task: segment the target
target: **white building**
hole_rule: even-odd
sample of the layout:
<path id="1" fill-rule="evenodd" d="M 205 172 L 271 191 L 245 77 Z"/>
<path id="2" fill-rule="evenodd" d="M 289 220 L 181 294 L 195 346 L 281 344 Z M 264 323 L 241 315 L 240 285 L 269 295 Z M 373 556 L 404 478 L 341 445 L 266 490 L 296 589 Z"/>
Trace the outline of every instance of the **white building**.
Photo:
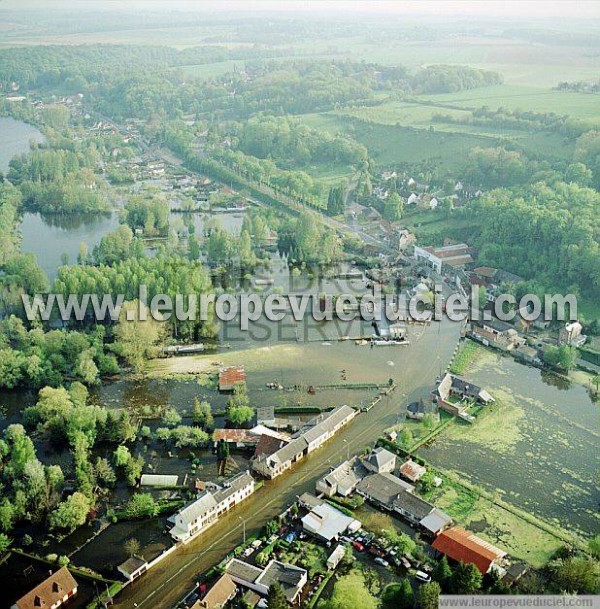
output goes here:
<path id="1" fill-rule="evenodd" d="M 328 569 L 331 570 L 335 569 L 340 562 L 344 558 L 346 550 L 343 545 L 337 545 L 336 547 L 327 559 L 326 564 Z"/>
<path id="2" fill-rule="evenodd" d="M 323 503 L 313 508 L 307 515 L 302 518 L 303 531 L 326 542 L 329 542 L 336 539 L 347 531 L 355 531 L 360 528 L 361 523 L 351 517 L 347 516 L 327 503 Z"/>
<path id="3" fill-rule="evenodd" d="M 310 427 L 302 432 L 288 444 L 270 455 L 263 455 L 254 460 L 253 469 L 266 477 L 271 479 L 280 475 L 305 456 L 317 449 L 333 436 L 357 415 L 357 411 L 348 406 L 343 405 L 326 414 L 320 415 L 309 423 Z"/>
<path id="4" fill-rule="evenodd" d="M 224 513 L 253 493 L 255 488 L 254 480 L 249 472 L 242 472 L 225 483 L 217 491 L 205 491 L 193 502 L 183 508 L 167 520 L 174 525 L 170 532 L 173 539 L 177 542 L 186 543 L 213 524 Z"/>

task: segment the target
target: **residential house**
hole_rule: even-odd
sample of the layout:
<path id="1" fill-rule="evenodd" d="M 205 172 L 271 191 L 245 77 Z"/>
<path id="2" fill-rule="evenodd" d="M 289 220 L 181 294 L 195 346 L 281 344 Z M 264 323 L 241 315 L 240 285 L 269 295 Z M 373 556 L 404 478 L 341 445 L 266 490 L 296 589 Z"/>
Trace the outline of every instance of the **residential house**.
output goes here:
<path id="1" fill-rule="evenodd" d="M 476 385 L 451 374 L 447 373 L 431 393 L 431 399 L 442 409 L 455 416 L 464 411 L 470 400 L 482 405 L 488 404 L 495 400 L 490 394 Z"/>
<path id="2" fill-rule="evenodd" d="M 412 192 L 407 199 L 407 205 L 409 205 L 418 204 L 419 198 L 419 197 L 416 193 Z"/>
<path id="3" fill-rule="evenodd" d="M 219 378 L 218 380 L 219 390 L 225 392 L 232 391 L 237 383 L 242 383 L 246 381 L 246 374 L 243 367 L 230 366 L 232 367 L 221 368 L 219 371 Z"/>
<path id="4" fill-rule="evenodd" d="M 68 601 L 76 595 L 78 590 L 78 584 L 66 566 L 60 569 L 46 579 L 14 603 L 10 609 L 38 609 L 43 608 L 52 609 L 56 609 Z"/>
<path id="5" fill-rule="evenodd" d="M 353 408 L 343 405 L 326 414 L 320 415 L 312 420 L 300 433 L 286 445 L 270 455 L 262 455 L 253 460 L 253 469 L 271 480 L 281 474 L 302 458 L 317 449 L 354 418 L 358 412 Z"/>
<path id="6" fill-rule="evenodd" d="M 576 347 L 582 346 L 585 342 L 587 337 L 582 334 L 583 327 L 579 321 L 575 321 L 566 323 L 559 333 L 559 344 L 562 345 L 564 344 Z"/>
<path id="7" fill-rule="evenodd" d="M 235 583 L 229 575 L 226 573 L 219 578 L 202 598 L 198 600 L 192 605 L 191 609 L 222 609 L 235 597 L 237 590 Z"/>
<path id="8" fill-rule="evenodd" d="M 363 466 L 369 471 L 377 473 L 389 473 L 394 471 L 396 464 L 396 455 L 382 447 L 380 447 L 375 449 L 365 458 L 362 461 Z"/>
<path id="9" fill-rule="evenodd" d="M 523 344 L 516 348 L 514 352 L 515 358 L 520 360 L 531 365 L 538 366 L 542 364 L 541 359 L 539 358 L 537 349 L 533 347 Z"/>
<path id="10" fill-rule="evenodd" d="M 146 572 L 149 564 L 142 558 L 136 556 L 132 556 L 123 563 L 117 567 L 117 570 L 126 578 L 128 582 L 132 582 Z"/>
<path id="11" fill-rule="evenodd" d="M 279 582 L 289 603 L 296 604 L 299 600 L 301 592 L 308 580 L 308 575 L 306 570 L 296 566 L 274 560 L 270 561 L 264 569 L 249 564 L 233 557 L 225 567 L 225 572 L 235 583 L 254 591 L 263 596 L 267 596 L 269 588 L 273 583 Z"/>
<path id="12" fill-rule="evenodd" d="M 345 547 L 342 545 L 337 545 L 336 547 L 327 559 L 326 564 L 328 570 L 334 570 L 338 565 L 345 555 L 346 551 Z"/>
<path id="13" fill-rule="evenodd" d="M 417 525 L 431 513 L 434 507 L 433 505 L 410 492 L 406 491 L 402 491 L 393 499 L 392 506 L 392 510 L 402 516 L 413 525 Z"/>
<path id="14" fill-rule="evenodd" d="M 345 497 L 351 494 L 367 472 L 366 468 L 354 457 L 348 461 L 344 462 L 322 478 L 317 481 L 316 486 L 317 492 L 323 494 L 329 498 L 337 494 Z"/>
<path id="15" fill-rule="evenodd" d="M 436 536 L 444 530 L 451 526 L 453 522 L 452 518 L 447 514 L 435 507 L 430 513 L 420 520 L 419 525 L 425 531 L 431 535 Z"/>
<path id="16" fill-rule="evenodd" d="M 482 574 L 486 574 L 493 568 L 499 568 L 506 553 L 472 533 L 456 526 L 441 532 L 432 543 L 432 547 L 452 560 L 474 564 Z"/>
<path id="17" fill-rule="evenodd" d="M 479 324 L 472 324 L 471 329 L 471 334 L 477 339 L 487 346 L 492 346 L 506 351 L 510 351 L 524 344 L 525 340 L 512 325 L 500 320 L 496 318 L 479 322 Z"/>
<path id="18" fill-rule="evenodd" d="M 426 415 L 432 415 L 435 420 L 439 422 L 439 411 L 436 404 L 435 404 L 430 400 L 424 400 L 423 399 L 410 403 L 407 407 L 407 418 L 418 420 L 423 420 Z"/>
<path id="19" fill-rule="evenodd" d="M 358 485 L 356 489 L 357 493 L 364 497 L 376 505 L 389 511 L 393 511 L 393 504 L 395 499 L 400 493 L 405 492 L 412 493 L 415 487 L 388 472 L 381 474 L 377 473 L 366 476 Z"/>
<path id="20" fill-rule="evenodd" d="M 245 499 L 254 492 L 255 486 L 254 480 L 248 471 L 239 474 L 230 479 L 214 491 L 207 490 L 201 493 L 199 497 L 167 520 L 174 525 L 170 532 L 173 539 L 178 542 L 188 543 L 192 539 L 216 522 L 221 515 Z"/>
<path id="21" fill-rule="evenodd" d="M 353 518 L 346 515 L 326 502 L 316 506 L 305 516 L 302 519 L 303 530 L 307 533 L 323 541 L 328 542 L 336 540 L 347 531 L 353 532 L 360 528 L 361 523 Z"/>
<path id="22" fill-rule="evenodd" d="M 390 238 L 390 246 L 400 251 L 404 251 L 408 246 L 415 242 L 416 238 L 408 229 L 403 229 L 397 228 L 392 231 Z"/>
<path id="23" fill-rule="evenodd" d="M 466 264 L 473 262 L 470 252 L 469 246 L 463 243 L 436 248 L 431 246 L 423 247 L 415 246 L 413 255 L 417 260 L 421 260 L 427 265 L 434 269 L 437 273 L 441 273 L 443 264 L 454 268 L 463 266 Z"/>
<path id="24" fill-rule="evenodd" d="M 399 473 L 404 477 L 414 483 L 418 482 L 418 481 L 428 470 L 423 466 L 410 459 L 409 459 L 401 465 L 399 469 Z"/>

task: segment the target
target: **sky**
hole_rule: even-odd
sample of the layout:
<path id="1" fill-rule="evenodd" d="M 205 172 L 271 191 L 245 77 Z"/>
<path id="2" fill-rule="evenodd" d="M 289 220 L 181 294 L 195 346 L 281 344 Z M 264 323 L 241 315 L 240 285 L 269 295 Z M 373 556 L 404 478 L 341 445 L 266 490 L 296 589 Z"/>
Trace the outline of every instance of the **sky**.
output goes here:
<path id="1" fill-rule="evenodd" d="M 554 17 L 583 19 L 600 18 L 600 2 L 596 0 L 0 0 L 0 8 L 23 9 L 44 7 L 90 9 L 95 10 L 100 8 L 159 11 L 164 8 L 170 12 L 176 10 L 194 10 L 216 12 L 237 12 L 249 10 L 259 12 L 277 12 L 282 14 L 330 12 L 346 15 L 350 13 L 375 14 L 383 13 L 400 15 L 469 16 L 484 18 L 505 17 L 541 18 L 545 19 Z"/>

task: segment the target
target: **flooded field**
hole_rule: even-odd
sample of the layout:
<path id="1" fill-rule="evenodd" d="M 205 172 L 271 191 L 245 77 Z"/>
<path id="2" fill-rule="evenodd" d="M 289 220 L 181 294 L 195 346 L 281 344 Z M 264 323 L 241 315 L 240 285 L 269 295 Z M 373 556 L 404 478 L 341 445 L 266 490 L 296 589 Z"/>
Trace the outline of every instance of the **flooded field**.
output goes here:
<path id="1" fill-rule="evenodd" d="M 499 402 L 473 425 L 455 424 L 446 429 L 431 445 L 420 450 L 420 455 L 435 465 L 463 473 L 468 479 L 492 491 L 498 490 L 506 501 L 565 527 L 589 535 L 597 532 L 599 523 L 598 512 L 599 495 L 597 486 L 598 458 L 598 405 L 593 403 L 585 387 L 565 384 L 564 380 L 487 352 L 482 361 L 464 376 L 492 393 Z"/>

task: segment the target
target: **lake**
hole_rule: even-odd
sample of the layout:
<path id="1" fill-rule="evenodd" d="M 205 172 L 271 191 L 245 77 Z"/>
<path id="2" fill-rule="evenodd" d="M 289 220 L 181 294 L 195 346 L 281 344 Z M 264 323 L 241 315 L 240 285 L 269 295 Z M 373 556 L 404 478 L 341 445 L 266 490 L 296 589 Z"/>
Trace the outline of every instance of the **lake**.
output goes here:
<path id="1" fill-rule="evenodd" d="M 0 147 L 0 171 L 5 172 L 8 170 L 10 160 L 15 156 L 29 151 L 30 147 L 30 141 L 42 142 L 44 138 L 43 134 L 34 127 L 22 121 L 18 121 L 10 117 L 0 117 L 0 141 L 2 144 Z"/>

